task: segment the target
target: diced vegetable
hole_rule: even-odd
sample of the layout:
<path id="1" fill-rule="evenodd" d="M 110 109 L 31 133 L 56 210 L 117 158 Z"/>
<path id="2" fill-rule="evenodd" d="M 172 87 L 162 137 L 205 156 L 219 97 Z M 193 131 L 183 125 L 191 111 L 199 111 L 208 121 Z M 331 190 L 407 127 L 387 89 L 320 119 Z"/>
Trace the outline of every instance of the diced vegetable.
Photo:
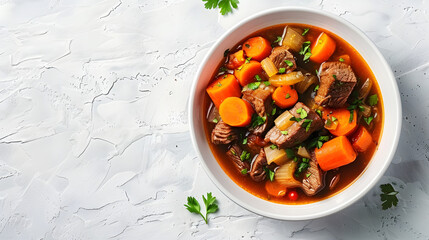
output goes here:
<path id="1" fill-rule="evenodd" d="M 240 50 L 234 53 L 235 54 L 230 54 L 229 57 L 228 63 L 226 64 L 227 68 L 231 69 L 235 69 L 239 67 L 243 64 L 244 64 L 246 59 L 244 58 L 244 54 L 243 50 Z"/>
<path id="2" fill-rule="evenodd" d="M 213 123 L 218 123 L 221 119 L 218 109 L 218 108 L 215 107 L 214 104 L 211 104 L 208 111 L 207 116 L 207 121 Z"/>
<path id="3" fill-rule="evenodd" d="M 266 181 L 265 185 L 265 189 L 269 195 L 276 197 L 282 197 L 286 195 L 287 190 L 285 186 L 279 183 L 275 180 L 276 181 Z"/>
<path id="4" fill-rule="evenodd" d="M 275 75 L 269 78 L 269 82 L 274 86 L 277 87 L 285 85 L 293 85 L 302 81 L 305 79 L 304 75 L 299 71 L 295 71 L 297 72 L 292 72 L 285 74 L 279 75 Z"/>
<path id="5" fill-rule="evenodd" d="M 219 108 L 220 105 L 226 98 L 231 97 L 240 97 L 241 95 L 241 88 L 234 75 L 230 74 L 226 74 L 219 77 L 213 82 L 208 86 L 206 90 L 208 94 L 217 108 Z"/>
<path id="6" fill-rule="evenodd" d="M 354 161 L 357 155 L 347 137 L 343 136 L 339 136 L 323 144 L 323 146 L 319 149 L 315 149 L 315 155 L 319 165 L 322 170 L 326 171 L 340 167 L 348 164 Z"/>
<path id="7" fill-rule="evenodd" d="M 361 116 L 368 117 L 370 116 L 372 111 L 371 112 L 371 107 L 367 105 L 363 104 L 362 104 L 360 108 L 361 111 L 359 112 L 363 115 Z"/>
<path id="8" fill-rule="evenodd" d="M 371 135 L 365 127 L 361 126 L 360 126 L 356 132 L 352 135 L 351 139 L 352 145 L 355 150 L 359 152 L 363 152 L 367 150 L 370 146 L 374 144 L 373 140 Z"/>
<path id="9" fill-rule="evenodd" d="M 368 77 L 361 86 L 358 91 L 358 99 L 366 99 L 366 98 L 370 92 L 370 91 L 372 87 L 372 82 Z"/>
<path id="10" fill-rule="evenodd" d="M 285 112 L 284 112 L 274 120 L 275 125 L 279 130 L 283 131 L 290 127 L 291 125 L 295 123 L 296 122 L 291 120 L 293 116 L 287 109 Z"/>
<path id="11" fill-rule="evenodd" d="M 283 41 L 282 45 L 288 47 L 294 51 L 297 52 L 300 50 L 302 45 L 305 40 L 305 39 L 302 35 L 302 30 L 300 29 L 295 28 L 287 27 L 285 35 L 283 39 Z"/>
<path id="12" fill-rule="evenodd" d="M 273 148 L 270 146 L 266 146 L 268 147 L 264 147 L 264 150 L 266 155 L 267 163 L 270 164 L 273 162 L 279 165 L 285 164 L 286 162 L 290 160 L 287 156 L 285 149 Z"/>
<path id="13" fill-rule="evenodd" d="M 287 188 L 299 187 L 301 186 L 301 182 L 297 181 L 293 176 L 297 166 L 297 162 L 293 161 L 290 161 L 285 164 L 281 166 L 276 170 L 275 174 L 275 178 L 278 183 L 286 187 Z"/>
<path id="14" fill-rule="evenodd" d="M 259 62 L 251 60 L 247 63 L 243 64 L 241 67 L 237 68 L 234 72 L 235 77 L 237 78 L 241 86 L 244 86 L 254 81 L 255 81 L 254 77 L 261 74 L 262 70 L 261 64 Z"/>
<path id="15" fill-rule="evenodd" d="M 338 136 L 348 135 L 350 134 L 356 129 L 357 125 L 357 111 L 355 110 L 348 110 L 344 108 L 339 108 L 341 109 L 325 109 L 323 112 L 323 119 L 327 120 L 328 119 L 332 119 L 332 117 L 336 118 L 336 121 L 338 121 L 338 126 L 333 130 L 329 130 L 333 135 Z M 353 114 L 351 123 L 350 121 L 349 121 L 351 117 L 351 114 Z"/>
<path id="16" fill-rule="evenodd" d="M 275 104 L 281 108 L 288 108 L 294 106 L 295 104 L 298 100 L 298 95 L 296 90 L 291 88 L 292 87 L 288 85 L 284 85 L 284 86 L 277 87 L 273 94 L 272 93 L 272 98 L 275 102 Z"/>
<path id="17" fill-rule="evenodd" d="M 345 54 L 343 55 L 342 55 L 338 57 L 338 61 L 342 62 L 349 65 L 351 64 L 351 60 L 349 55 Z"/>
<path id="18" fill-rule="evenodd" d="M 311 158 L 311 157 L 308 151 L 305 147 L 301 146 L 298 149 L 297 154 L 301 156 L 302 157 L 307 158 Z"/>
<path id="19" fill-rule="evenodd" d="M 322 32 L 317 39 L 317 40 L 312 43 L 311 48 L 311 53 L 310 60 L 317 63 L 321 63 L 329 59 L 330 56 L 334 53 L 336 46 L 336 44 L 334 40 L 326 34 L 327 33 Z"/>
<path id="20" fill-rule="evenodd" d="M 295 89 L 299 92 L 298 93 L 302 94 L 312 85 L 316 83 L 318 83 L 318 78 L 314 75 L 310 73 L 304 73 L 304 80 L 300 82 L 295 85 Z"/>
<path id="21" fill-rule="evenodd" d="M 259 36 L 260 37 L 254 37 L 247 40 L 243 45 L 243 49 L 247 56 L 248 57 L 250 57 L 255 60 L 260 61 L 269 56 L 272 50 L 270 42 L 264 38 Z"/>
<path id="22" fill-rule="evenodd" d="M 261 61 L 261 63 L 262 69 L 266 72 L 269 77 L 273 76 L 273 75 L 277 74 L 278 70 L 277 68 L 270 58 L 266 58 Z"/>
<path id="23" fill-rule="evenodd" d="M 236 97 L 229 97 L 224 100 L 220 105 L 219 110 L 220 115 L 223 121 L 227 124 L 231 126 L 242 127 L 249 125 L 251 121 L 254 111 L 250 103 L 240 98 Z"/>

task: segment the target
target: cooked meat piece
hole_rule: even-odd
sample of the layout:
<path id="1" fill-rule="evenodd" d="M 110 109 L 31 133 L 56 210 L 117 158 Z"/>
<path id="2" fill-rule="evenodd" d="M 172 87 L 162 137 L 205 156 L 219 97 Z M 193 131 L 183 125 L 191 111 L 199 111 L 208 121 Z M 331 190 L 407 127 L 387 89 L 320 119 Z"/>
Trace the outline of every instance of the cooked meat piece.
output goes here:
<path id="1" fill-rule="evenodd" d="M 324 124 L 322 120 L 319 115 L 302 103 L 298 102 L 290 111 L 293 116 L 297 118 L 300 118 L 301 113 L 297 113 L 297 110 L 300 109 L 304 110 L 307 114 L 306 118 L 300 121 L 293 124 L 287 129 L 288 133 L 285 135 L 275 126 L 267 133 L 265 137 L 265 141 L 269 141 L 281 148 L 290 148 L 305 141 L 314 131 L 317 131 L 323 128 Z"/>
<path id="2" fill-rule="evenodd" d="M 242 153 L 242 149 L 236 144 L 235 144 L 230 147 L 226 154 L 232 161 L 237 170 L 240 172 L 244 169 L 247 169 L 249 172 L 250 166 L 250 165 L 248 161 L 241 161 L 240 157 Z"/>
<path id="3" fill-rule="evenodd" d="M 266 172 L 264 168 L 267 164 L 266 156 L 263 148 L 261 148 L 259 153 L 257 157 L 255 159 L 252 164 L 251 169 L 249 174 L 252 179 L 256 182 L 260 182 L 266 179 Z"/>
<path id="4" fill-rule="evenodd" d="M 336 108 L 343 107 L 356 84 L 357 80 L 350 65 L 340 62 L 326 62 L 322 64 L 320 72 L 320 84 L 315 98 L 315 102 L 319 105 L 326 107 L 331 107 Z"/>
<path id="5" fill-rule="evenodd" d="M 220 120 L 212 131 L 211 136 L 211 140 L 213 144 L 228 144 L 237 139 L 238 139 L 238 135 L 235 129 L 227 124 L 221 120 Z"/>
<path id="6" fill-rule="evenodd" d="M 284 46 L 280 46 L 282 47 L 275 47 L 272 51 L 271 55 L 269 57 L 277 68 L 277 69 L 281 68 L 285 68 L 286 70 L 285 74 L 286 73 L 291 72 L 296 69 L 296 63 L 293 54 L 288 51 L 288 47 Z M 289 66 L 288 64 L 292 63 L 293 65 L 294 66 Z"/>
<path id="7" fill-rule="evenodd" d="M 255 154 L 259 153 L 260 149 L 268 144 L 267 143 L 261 136 L 253 135 L 255 134 L 250 134 L 247 138 L 247 146 L 249 150 L 252 154 Z"/>
<path id="8" fill-rule="evenodd" d="M 304 173 L 304 178 L 302 181 L 302 189 L 307 196 L 312 196 L 319 192 L 324 186 L 324 172 L 320 168 L 315 157 L 314 152 L 311 153 L 311 158 L 309 162 L 309 166 L 307 170 Z"/>
<path id="9" fill-rule="evenodd" d="M 271 127 L 273 122 L 271 118 L 272 109 L 273 109 L 272 103 L 271 92 L 270 88 L 265 88 L 261 87 L 254 90 L 249 89 L 243 92 L 243 99 L 247 101 L 251 104 L 258 116 L 265 118 L 265 122 L 258 126 L 251 126 L 249 131 L 258 136 L 262 135 L 267 129 Z"/>

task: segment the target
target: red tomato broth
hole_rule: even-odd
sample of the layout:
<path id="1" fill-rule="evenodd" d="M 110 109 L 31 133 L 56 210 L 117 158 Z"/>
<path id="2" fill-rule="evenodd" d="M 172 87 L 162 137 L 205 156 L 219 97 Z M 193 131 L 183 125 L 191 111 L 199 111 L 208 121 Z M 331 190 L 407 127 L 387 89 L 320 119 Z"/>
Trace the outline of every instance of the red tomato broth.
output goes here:
<path id="1" fill-rule="evenodd" d="M 306 40 L 312 41 L 316 39 L 322 31 L 326 33 L 337 43 L 335 51 L 329 59 L 331 61 L 336 61 L 341 55 L 346 54 L 350 56 L 351 62 L 351 66 L 359 82 L 369 78 L 373 83 L 371 90 L 369 95 L 378 94 L 377 113 L 378 117 L 374 118 L 373 123 L 369 128 L 362 119 L 358 123 L 364 125 L 372 133 L 373 140 L 376 144 L 372 145 L 366 152 L 359 153 L 355 161 L 347 165 L 343 166 L 337 171 L 328 171 L 325 175 L 325 187 L 314 196 L 308 196 L 299 188 L 294 188 L 297 192 L 299 197 L 295 202 L 288 199 L 287 194 L 283 197 L 274 197 L 269 195 L 265 189 L 265 181 L 259 182 L 255 182 L 249 177 L 240 173 L 229 159 L 226 153 L 229 145 L 215 145 L 211 143 L 210 136 L 215 124 L 204 121 L 204 126 L 208 143 L 215 158 L 226 174 L 239 186 L 248 192 L 258 197 L 272 202 L 291 205 L 307 204 L 320 201 L 338 194 L 349 186 L 360 177 L 368 166 L 376 150 L 383 131 L 384 115 L 383 102 L 380 89 L 374 75 L 364 59 L 353 47 L 340 37 L 328 31 L 318 27 L 302 24 L 282 24 L 269 27 L 258 31 L 242 39 L 240 42 L 230 49 L 231 54 L 241 49 L 241 45 L 249 38 L 257 36 L 262 36 L 272 43 L 276 40 L 277 36 L 282 36 L 285 25 L 294 27 L 305 28 L 311 28 L 306 35 Z M 311 62 L 303 63 L 301 55 L 294 54 L 297 58 L 297 64 L 307 70 L 319 69 L 320 64 Z M 206 119 L 207 114 L 211 101 L 207 94 L 205 94 L 203 105 L 203 119 Z M 333 189 L 328 188 L 332 178 L 338 173 L 340 173 L 340 179 Z M 218 74 L 218 69 L 225 64 L 226 58 L 222 58 L 211 79 L 213 82 Z"/>

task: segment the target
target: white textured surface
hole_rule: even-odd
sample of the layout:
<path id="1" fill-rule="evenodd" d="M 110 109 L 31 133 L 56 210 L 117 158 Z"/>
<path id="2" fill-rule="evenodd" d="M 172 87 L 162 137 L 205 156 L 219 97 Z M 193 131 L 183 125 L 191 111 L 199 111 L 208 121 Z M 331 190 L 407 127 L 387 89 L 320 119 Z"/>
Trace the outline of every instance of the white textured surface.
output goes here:
<path id="1" fill-rule="evenodd" d="M 429 32 L 429 1 L 374 1 L 368 0 L 352 1 L 328 0 L 322 1 L 242 0 L 237 11 L 226 17 L 204 9 L 201 0 L 133 0 L 79 1 L 39 0 L 16 1 L 0 0 L 0 239 L 188 239 L 194 237 L 200 239 L 286 239 L 429 239 L 427 224 L 429 213 L 429 95 Z M 238 21 L 262 9 L 287 5 L 318 8 L 340 15 L 360 28 L 375 42 L 394 70 L 401 94 L 404 114 L 401 140 L 393 162 L 380 183 L 395 182 L 400 193 L 398 207 L 382 211 L 378 188 L 374 188 L 361 201 L 338 213 L 321 219 L 293 222 L 273 220 L 256 215 L 236 205 L 219 192 L 203 171 L 190 142 L 186 109 L 191 81 L 199 63 L 216 38 Z M 219 201 L 220 211 L 212 215 L 208 226 L 196 215 L 190 214 L 183 206 L 188 195 L 200 196 L 211 190 Z"/>

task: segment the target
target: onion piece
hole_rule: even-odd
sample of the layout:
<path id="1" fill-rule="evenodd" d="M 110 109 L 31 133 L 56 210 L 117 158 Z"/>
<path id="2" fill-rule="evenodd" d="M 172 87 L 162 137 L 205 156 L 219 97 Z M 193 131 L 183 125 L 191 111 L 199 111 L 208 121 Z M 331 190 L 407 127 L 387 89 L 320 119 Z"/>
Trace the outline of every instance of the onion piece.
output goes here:
<path id="1" fill-rule="evenodd" d="M 282 165 L 291 159 L 288 159 L 285 149 L 271 148 L 271 146 L 266 146 L 268 147 L 264 147 L 264 149 L 268 165 L 272 163 L 273 162 L 277 164 L 278 165 Z"/>
<path id="2" fill-rule="evenodd" d="M 272 83 L 270 84 L 276 87 L 287 85 L 293 85 L 300 82 L 304 80 L 305 78 L 301 71 L 297 71 L 295 72 L 291 72 L 286 74 L 276 75 L 273 76 L 269 78 L 269 82 Z"/>
<path id="3" fill-rule="evenodd" d="M 261 63 L 262 69 L 266 72 L 269 77 L 276 75 L 278 73 L 278 69 L 277 68 L 270 58 L 266 58 L 261 61 Z"/>
<path id="4" fill-rule="evenodd" d="M 297 181 L 293 176 L 297 166 L 297 162 L 293 161 L 289 161 L 283 165 L 278 168 L 275 173 L 275 177 L 276 181 L 280 183 L 282 185 L 288 188 L 299 187 L 301 187 L 301 182 Z"/>
<path id="5" fill-rule="evenodd" d="M 310 73 L 305 73 L 304 76 L 304 80 L 296 84 L 295 89 L 301 94 L 302 94 L 312 85 L 318 82 L 318 78 L 314 75 Z"/>
<path id="6" fill-rule="evenodd" d="M 311 157 L 308 151 L 305 147 L 301 146 L 298 149 L 297 154 L 305 158 L 311 158 Z"/>
<path id="7" fill-rule="evenodd" d="M 365 99 L 368 95 L 369 94 L 372 87 L 372 81 L 368 78 L 367 78 L 360 88 L 358 92 L 358 99 Z"/>
<path id="8" fill-rule="evenodd" d="M 212 102 L 209 107 L 209 109 L 206 117 L 208 122 L 215 123 L 219 122 L 221 119 L 220 115 L 218 110 Z"/>
<path id="9" fill-rule="evenodd" d="M 284 112 L 274 120 L 275 126 L 281 131 L 283 131 L 290 127 L 291 125 L 295 123 L 295 121 L 291 121 L 291 118 L 294 116 L 287 110 Z"/>
<path id="10" fill-rule="evenodd" d="M 305 40 L 303 36 L 302 35 L 302 30 L 297 28 L 296 28 L 287 27 L 285 36 L 284 36 L 282 44 L 283 46 L 287 46 L 288 47 L 296 52 L 299 52 L 301 48 L 303 43 Z"/>
<path id="11" fill-rule="evenodd" d="M 372 111 L 371 112 L 371 107 L 365 104 L 362 104 L 361 107 L 363 108 L 359 109 L 362 111 L 360 111 L 362 115 L 362 116 L 367 117 L 369 117 L 371 115 Z"/>

